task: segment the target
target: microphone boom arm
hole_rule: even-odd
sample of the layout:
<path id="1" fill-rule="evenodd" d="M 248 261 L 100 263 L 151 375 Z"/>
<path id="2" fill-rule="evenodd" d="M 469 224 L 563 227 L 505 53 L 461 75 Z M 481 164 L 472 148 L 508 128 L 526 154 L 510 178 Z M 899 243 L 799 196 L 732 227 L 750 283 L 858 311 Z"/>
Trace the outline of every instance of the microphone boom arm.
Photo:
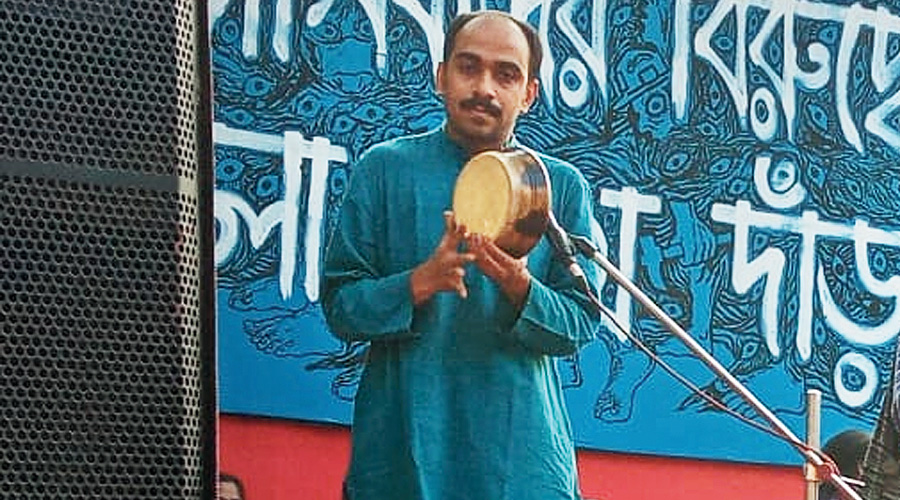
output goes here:
<path id="1" fill-rule="evenodd" d="M 771 427 L 783 436 L 818 470 L 828 470 L 826 477 L 845 498 L 856 500 L 862 500 L 861 496 L 838 474 L 829 467 L 823 467 L 825 463 L 820 456 L 809 449 L 796 445 L 802 441 L 745 386 L 724 367 L 675 321 L 664 312 L 660 307 L 603 255 L 595 247 L 587 238 L 575 235 L 569 235 L 570 240 L 578 252 L 600 265 L 615 282 L 621 286 L 657 319 L 662 323 L 665 328 L 678 338 L 705 364 L 721 379 L 763 417 Z M 607 309 L 593 294 L 589 294 L 594 305 L 602 309 Z"/>

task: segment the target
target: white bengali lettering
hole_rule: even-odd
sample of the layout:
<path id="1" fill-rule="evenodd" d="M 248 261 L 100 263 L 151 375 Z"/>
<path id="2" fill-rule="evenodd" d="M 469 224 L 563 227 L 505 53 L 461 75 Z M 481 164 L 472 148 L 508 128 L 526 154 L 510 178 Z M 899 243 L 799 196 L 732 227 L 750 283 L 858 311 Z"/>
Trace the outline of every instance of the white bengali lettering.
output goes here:
<path id="1" fill-rule="evenodd" d="M 847 318 L 832 297 L 822 270 L 815 261 L 815 245 L 818 239 L 823 237 L 853 241 L 856 246 L 857 271 L 864 286 L 874 295 L 900 303 L 900 276 L 883 281 L 875 278 L 869 268 L 865 251 L 872 244 L 900 247 L 900 233 L 873 228 L 859 221 L 849 224 L 821 220 L 815 212 L 806 211 L 799 217 L 753 210 L 747 201 L 739 201 L 732 205 L 714 203 L 711 217 L 716 221 L 734 226 L 734 262 L 732 272 L 734 286 L 738 293 L 745 293 L 753 283 L 765 277 L 766 281 L 763 303 L 763 314 L 767 343 L 773 355 L 779 355 L 777 326 L 778 290 L 783 279 L 784 255 L 780 250 L 768 248 L 752 261 L 747 261 L 748 229 L 772 230 L 801 236 L 800 265 L 798 277 L 799 303 L 796 346 L 802 360 L 810 359 L 812 344 L 813 296 L 817 287 L 825 322 L 848 341 L 866 345 L 881 345 L 893 339 L 900 331 L 900 307 L 887 319 L 875 326 L 860 325 Z"/>
<path id="2" fill-rule="evenodd" d="M 854 112 L 851 91 L 860 84 L 853 80 L 853 66 L 861 48 L 871 53 L 870 78 L 875 89 L 883 94 L 900 79 L 900 54 L 890 55 L 889 38 L 900 34 L 900 18 L 882 6 L 870 8 L 861 4 L 837 5 L 806 0 L 720 0 L 692 35 L 691 7 L 704 1 L 677 0 L 675 7 L 673 61 L 671 90 L 675 118 L 682 122 L 687 120 L 690 92 L 692 56 L 706 60 L 728 89 L 741 129 L 749 128 L 761 140 L 770 141 L 779 136 L 779 124 L 784 123 L 783 137 L 792 142 L 799 125 L 798 92 L 823 90 L 834 79 L 834 108 L 845 142 L 864 153 L 864 144 Z M 865 113 L 862 121 L 865 131 L 882 140 L 900 152 L 900 131 L 887 120 L 900 108 L 900 90 L 890 95 Z M 797 19 L 826 23 L 838 23 L 842 26 L 840 40 L 832 50 L 818 40 L 807 44 L 801 52 L 796 43 Z M 713 37 L 732 14 L 735 20 L 734 62 L 726 62 L 713 47 Z M 747 16 L 751 8 L 768 11 L 761 27 L 748 39 Z M 766 76 L 769 85 L 750 88 L 747 76 L 751 64 Z M 781 50 L 781 61 L 773 63 L 766 57 L 766 47 L 776 42 Z M 863 30 L 872 30 L 874 34 L 872 47 L 861 47 Z M 800 68 L 801 54 L 808 58 L 807 68 Z"/>
<path id="3" fill-rule="evenodd" d="M 619 238 L 619 270 L 628 280 L 633 280 L 635 274 L 636 264 L 635 248 L 637 241 L 637 229 L 640 214 L 657 214 L 661 212 L 662 206 L 661 198 L 657 196 L 640 194 L 635 188 L 627 187 L 620 190 L 602 189 L 600 199 L 600 205 L 621 210 Z M 624 289 L 620 287 L 617 292 L 615 308 L 616 321 L 627 329 L 631 327 L 631 310 L 632 300 L 630 294 Z M 610 328 L 616 335 L 621 342 L 625 342 L 627 338 L 625 333 L 621 332 L 616 328 Z M 607 327 L 612 327 L 611 322 L 604 317 L 604 322 Z"/>
<path id="4" fill-rule="evenodd" d="M 310 160 L 310 186 L 306 201 L 304 248 L 305 275 L 304 286 L 308 298 L 312 301 L 318 300 L 320 253 L 323 240 L 322 233 L 328 174 L 330 162 L 348 162 L 345 148 L 331 144 L 326 138 L 318 137 L 308 140 L 296 132 L 288 131 L 283 137 L 238 130 L 216 123 L 214 127 L 214 140 L 216 144 L 239 147 L 269 153 L 282 153 L 284 163 L 284 198 L 265 207 L 258 216 L 249 203 L 236 193 L 220 190 L 215 192 L 215 215 L 220 228 L 215 248 L 215 262 L 218 267 L 227 262 L 238 242 L 240 219 L 248 227 L 252 247 L 258 250 L 277 225 L 281 227 L 279 281 L 282 297 L 286 300 L 292 296 L 298 250 L 303 160 Z"/>

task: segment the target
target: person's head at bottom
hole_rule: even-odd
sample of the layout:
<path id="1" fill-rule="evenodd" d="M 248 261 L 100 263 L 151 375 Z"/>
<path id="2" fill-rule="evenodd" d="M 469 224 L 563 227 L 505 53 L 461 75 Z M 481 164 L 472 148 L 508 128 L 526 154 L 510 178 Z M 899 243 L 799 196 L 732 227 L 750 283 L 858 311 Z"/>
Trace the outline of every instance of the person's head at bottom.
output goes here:
<path id="1" fill-rule="evenodd" d="M 870 434 L 859 430 L 851 429 L 839 433 L 830 438 L 821 450 L 834 461 L 841 476 L 853 479 L 859 479 L 862 474 L 862 467 L 866 451 L 870 441 Z M 819 498 L 823 500 L 836 499 L 838 494 L 830 482 L 824 481 L 820 487 Z"/>
<path id="2" fill-rule="evenodd" d="M 243 484 L 238 477 L 228 474 L 220 474 L 218 481 L 218 500 L 245 500 Z"/>

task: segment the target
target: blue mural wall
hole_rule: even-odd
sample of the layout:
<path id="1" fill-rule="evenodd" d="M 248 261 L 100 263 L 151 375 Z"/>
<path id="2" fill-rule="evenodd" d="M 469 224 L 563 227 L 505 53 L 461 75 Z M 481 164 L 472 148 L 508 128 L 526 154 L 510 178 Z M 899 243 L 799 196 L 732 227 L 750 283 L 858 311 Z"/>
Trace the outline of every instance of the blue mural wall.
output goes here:
<path id="1" fill-rule="evenodd" d="M 811 387 L 823 391 L 823 435 L 850 427 L 870 429 L 880 406 L 900 322 L 900 6 L 886 2 L 759 0 L 550 0 L 473 1 L 457 0 L 212 0 L 210 4 L 214 75 L 220 402 L 222 412 L 347 423 L 366 345 L 341 343 L 327 333 L 317 299 L 319 262 L 356 157 L 375 142 L 439 126 L 444 114 L 433 84 L 447 22 L 457 13 L 490 7 L 514 13 L 539 29 L 545 49 L 540 100 L 515 131 L 523 143 L 575 163 L 593 186 L 596 217 L 605 235 L 604 252 L 799 435 L 804 435 L 804 392 Z M 609 329 L 576 357 L 560 360 L 578 444 L 595 449 L 770 463 L 800 463 L 792 448 L 718 411 L 673 380 L 619 332 Z M 602 288 L 602 300 L 655 353 L 722 402 L 750 417 L 753 411 L 611 281 Z"/>

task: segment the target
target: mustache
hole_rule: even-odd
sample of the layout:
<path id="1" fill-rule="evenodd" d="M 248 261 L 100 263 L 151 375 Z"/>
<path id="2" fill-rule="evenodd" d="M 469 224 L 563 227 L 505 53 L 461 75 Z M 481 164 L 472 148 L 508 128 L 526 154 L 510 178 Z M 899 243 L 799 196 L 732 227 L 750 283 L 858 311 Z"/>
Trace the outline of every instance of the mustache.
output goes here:
<path id="1" fill-rule="evenodd" d="M 500 117 L 502 110 L 501 106 L 495 101 L 489 98 L 474 96 L 460 102 L 460 107 L 466 110 L 470 110 L 479 107 L 483 108 L 487 113 L 495 117 Z"/>

